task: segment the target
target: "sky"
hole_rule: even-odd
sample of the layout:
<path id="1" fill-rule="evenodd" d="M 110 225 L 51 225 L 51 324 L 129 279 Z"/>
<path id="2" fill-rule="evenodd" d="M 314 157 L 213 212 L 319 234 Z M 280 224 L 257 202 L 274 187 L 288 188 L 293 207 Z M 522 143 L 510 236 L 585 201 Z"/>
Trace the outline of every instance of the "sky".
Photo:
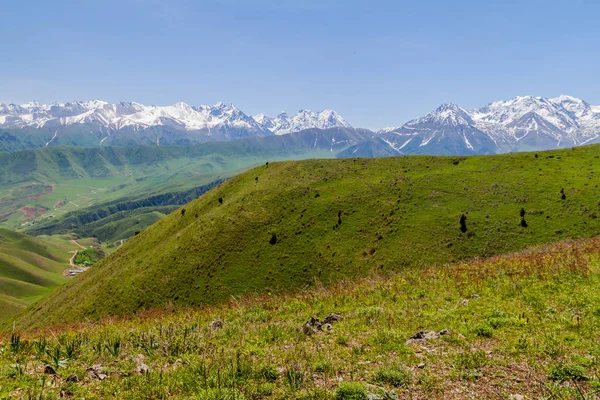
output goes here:
<path id="1" fill-rule="evenodd" d="M 347 0 L 0 0 L 1 20 L 0 103 L 45 102 L 100 99 L 112 102 L 127 101 L 163 105 L 181 101 L 194 105 L 232 102 L 249 115 L 262 112 L 272 116 L 284 111 L 334 109 L 354 126 L 373 129 L 398 125 L 425 114 L 442 103 L 454 103 L 469 109 L 521 95 L 552 97 L 565 93 L 600 105 L 600 23 L 600 2 L 594 0 L 546 1 L 428 0 L 411 1 Z"/>

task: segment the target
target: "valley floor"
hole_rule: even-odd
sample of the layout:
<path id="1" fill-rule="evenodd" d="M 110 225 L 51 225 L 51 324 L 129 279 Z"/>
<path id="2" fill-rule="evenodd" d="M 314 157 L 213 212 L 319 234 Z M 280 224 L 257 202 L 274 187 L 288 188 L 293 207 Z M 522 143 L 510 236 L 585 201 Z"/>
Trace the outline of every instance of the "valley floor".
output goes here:
<path id="1" fill-rule="evenodd" d="M 127 319 L 60 327 L 52 330 L 6 334 L 0 341 L 0 398 L 30 398 L 147 399 L 340 399 L 445 398 L 449 399 L 480 398 L 596 398 L 600 385 L 600 237 L 543 246 L 515 254 L 425 270 L 413 270 L 386 277 L 378 276 L 290 295 L 231 299 L 227 305 L 197 310 L 156 310 Z M 302 326 L 311 317 L 322 318 L 337 312 L 343 318 L 319 329 Z"/>

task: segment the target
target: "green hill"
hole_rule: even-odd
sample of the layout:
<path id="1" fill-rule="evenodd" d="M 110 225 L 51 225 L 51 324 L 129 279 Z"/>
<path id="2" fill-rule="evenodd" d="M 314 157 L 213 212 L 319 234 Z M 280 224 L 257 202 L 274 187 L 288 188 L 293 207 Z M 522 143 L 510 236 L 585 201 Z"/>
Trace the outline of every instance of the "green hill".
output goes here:
<path id="1" fill-rule="evenodd" d="M 260 138 L 251 138 L 226 142 L 217 142 L 191 146 L 135 146 L 94 148 L 52 147 L 7 153 L 0 152 L 0 226 L 15 230 L 27 229 L 33 235 L 70 231 L 81 226 L 73 223 L 73 219 L 90 221 L 87 216 L 94 214 L 104 218 L 113 213 L 142 207 L 175 206 L 184 204 L 196 197 L 209 185 L 267 161 L 321 157 L 333 157 L 339 152 L 364 139 L 365 133 L 349 129 L 332 129 L 328 130 L 310 130 L 295 134 Z M 163 211 L 146 209 L 147 214 Z M 149 214 L 144 220 L 153 220 Z"/>
<path id="2" fill-rule="evenodd" d="M 596 178 L 600 173 L 599 146 L 545 152 L 469 157 L 431 157 L 419 156 L 373 159 L 318 160 L 270 163 L 236 176 L 158 222 L 131 240 L 88 272 L 78 277 L 29 310 L 17 323 L 23 327 L 99 318 L 105 315 L 122 314 L 165 305 L 190 306 L 219 302 L 251 292 L 271 293 L 305 288 L 318 282 L 329 283 L 345 277 L 365 276 L 374 270 L 382 272 L 403 270 L 504 253 L 565 238 L 591 236 L 600 233 L 599 207 L 600 193 Z"/>
<path id="3" fill-rule="evenodd" d="M 158 399 L 204 399 L 209 400 L 292 399 L 341 400 L 374 398 L 385 399 L 512 399 L 578 399 L 595 399 L 600 385 L 599 345 L 600 325 L 600 237 L 582 240 L 569 240 L 508 255 L 418 270 L 405 270 L 391 277 L 373 276 L 355 282 L 345 281 L 330 287 L 277 296 L 248 296 L 219 306 L 175 311 L 170 308 L 127 318 L 0 335 L 0 398 L 15 398 Z M 322 320 L 335 311 L 342 318 L 328 326 L 303 332 L 302 326 L 313 317 Z M 43 372 L 49 364 L 57 373 L 50 377 Z M 423 331 L 430 340 L 410 339 Z"/>
<path id="4" fill-rule="evenodd" d="M 0 228 L 0 323 L 5 321 L 28 306 L 32 302 L 49 293 L 51 289 L 64 283 L 66 279 L 62 277 L 63 270 L 68 267 L 68 252 L 64 249 L 41 240 L 23 234 L 10 231 Z"/>

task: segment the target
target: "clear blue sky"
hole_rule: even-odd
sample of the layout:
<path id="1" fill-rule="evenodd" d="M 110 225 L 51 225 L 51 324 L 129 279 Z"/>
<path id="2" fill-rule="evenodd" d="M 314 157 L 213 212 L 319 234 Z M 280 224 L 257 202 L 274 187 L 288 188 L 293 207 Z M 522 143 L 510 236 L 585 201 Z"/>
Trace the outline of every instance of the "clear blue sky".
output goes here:
<path id="1" fill-rule="evenodd" d="M 311 0 L 0 0 L 1 12 L 0 102 L 53 101 L 96 99 L 162 104 L 184 101 L 191 104 L 234 103 L 249 114 L 261 112 L 273 115 L 283 110 L 294 112 L 300 109 L 334 108 L 353 125 L 371 128 L 399 125 L 449 101 L 468 108 L 485 105 L 489 102 L 527 94 L 545 96 L 569 94 L 600 105 L 600 1 L 466 0 L 445 1 Z"/>

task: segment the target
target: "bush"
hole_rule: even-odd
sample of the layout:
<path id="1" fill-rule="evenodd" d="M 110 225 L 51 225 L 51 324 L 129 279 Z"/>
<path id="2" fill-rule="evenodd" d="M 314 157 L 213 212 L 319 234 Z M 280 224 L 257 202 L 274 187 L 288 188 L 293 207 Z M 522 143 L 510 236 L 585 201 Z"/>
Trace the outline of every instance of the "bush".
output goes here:
<path id="1" fill-rule="evenodd" d="M 577 381 L 585 381 L 589 380 L 585 370 L 582 366 L 574 364 L 566 364 L 553 367 L 548 377 L 551 381 L 558 381 L 560 382 L 572 380 Z"/>
<path id="2" fill-rule="evenodd" d="M 467 218 L 465 214 L 462 214 L 460 218 L 460 229 L 463 233 L 467 232 L 466 220 Z"/>
<path id="3" fill-rule="evenodd" d="M 479 326 L 474 329 L 474 334 L 475 332 L 476 336 L 487 338 L 491 338 L 493 335 L 493 329 L 490 325 L 486 324 L 484 324 Z"/>
<path id="4" fill-rule="evenodd" d="M 346 383 L 341 383 L 336 391 L 335 400 L 367 400 L 368 396 L 367 392 L 363 384 L 358 382 L 348 382 Z"/>
<path id="5" fill-rule="evenodd" d="M 350 339 L 346 336 L 342 335 L 336 338 L 336 344 L 343 346 L 347 345 L 349 340 Z"/>
<path id="6" fill-rule="evenodd" d="M 388 367 L 381 367 L 375 371 L 373 378 L 375 382 L 392 386 L 397 387 L 404 387 L 409 385 L 410 377 L 409 373 L 405 370 L 400 368 Z"/>

